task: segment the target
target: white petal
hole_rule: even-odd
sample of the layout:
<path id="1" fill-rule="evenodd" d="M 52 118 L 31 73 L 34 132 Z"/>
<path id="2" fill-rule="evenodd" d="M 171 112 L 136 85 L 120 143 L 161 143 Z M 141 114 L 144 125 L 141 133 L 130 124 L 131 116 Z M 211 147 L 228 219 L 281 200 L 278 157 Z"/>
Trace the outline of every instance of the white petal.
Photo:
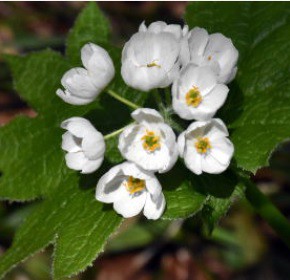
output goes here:
<path id="1" fill-rule="evenodd" d="M 105 143 L 104 138 L 102 134 L 96 130 L 95 132 L 91 132 L 91 130 L 83 139 L 82 144 L 82 148 L 84 152 L 85 156 L 91 160 L 93 160 L 103 156 L 105 152 Z"/>
<path id="2" fill-rule="evenodd" d="M 228 87 L 222 84 L 218 84 L 204 97 L 201 103 L 197 108 L 201 113 L 205 113 L 198 119 L 201 120 L 207 120 L 214 116 L 218 109 L 224 104 L 227 97 L 229 91 Z"/>
<path id="3" fill-rule="evenodd" d="M 83 68 L 80 67 L 76 67 L 71 69 L 64 74 L 61 80 L 61 83 L 67 91 L 71 93 L 71 95 L 81 98 L 87 99 L 94 100 L 97 95 L 99 94 L 100 90 L 94 85 L 92 80 L 90 76 L 88 75 L 88 71 Z"/>
<path id="4" fill-rule="evenodd" d="M 165 198 L 162 192 L 161 192 L 159 196 L 156 200 L 153 200 L 150 194 L 148 192 L 143 213 L 147 218 L 147 219 L 151 219 L 156 220 L 160 218 L 164 211 L 166 203 Z"/>
<path id="5" fill-rule="evenodd" d="M 95 160 L 87 160 L 87 162 L 83 165 L 82 172 L 80 173 L 87 174 L 92 173 L 96 171 L 101 165 L 104 159 L 104 157 L 102 156 L 97 159 Z"/>
<path id="6" fill-rule="evenodd" d="M 165 22 L 161 21 L 158 21 L 154 22 L 149 25 L 147 30 L 150 32 L 156 33 L 160 33 L 160 32 L 164 31 L 164 30 L 167 26 L 167 24 Z"/>
<path id="7" fill-rule="evenodd" d="M 159 170 L 159 173 L 164 173 L 170 171 L 173 167 L 177 161 L 178 159 L 179 154 L 177 145 L 176 145 L 173 152 L 172 152 L 169 163 L 168 164 L 163 170 Z"/>
<path id="8" fill-rule="evenodd" d="M 152 89 L 157 88 L 169 86 L 170 82 L 164 69 L 155 67 L 149 68 L 142 66 L 137 65 L 128 59 L 122 63 L 121 72 L 122 77 L 126 84 L 131 87 L 146 92 Z"/>
<path id="9" fill-rule="evenodd" d="M 142 210 L 145 204 L 147 192 L 143 190 L 143 192 L 132 195 L 125 196 L 120 200 L 115 201 L 113 205 L 115 211 L 120 214 L 125 218 L 129 218 L 138 215 Z"/>
<path id="10" fill-rule="evenodd" d="M 203 156 L 201 161 L 202 169 L 202 170 L 207 173 L 214 174 L 219 174 L 226 170 L 229 164 L 230 163 L 223 165 L 225 164 L 222 164 L 211 155 L 211 152 L 204 157 Z"/>
<path id="11" fill-rule="evenodd" d="M 93 101 L 90 97 L 90 99 L 82 98 L 77 96 L 73 96 L 72 93 L 67 90 L 64 91 L 60 89 L 59 88 L 56 92 L 57 95 L 65 102 L 72 105 L 85 105 L 90 103 Z"/>
<path id="12" fill-rule="evenodd" d="M 209 36 L 206 30 L 202 28 L 196 27 L 190 31 L 189 40 L 189 47 L 191 55 L 191 61 L 195 63 L 197 63 L 198 62 L 196 58 L 197 57 L 203 56 L 205 49 L 206 46 L 208 42 Z"/>
<path id="13" fill-rule="evenodd" d="M 227 128 L 221 119 L 220 119 L 214 118 L 216 119 L 213 119 L 209 122 L 208 123 L 206 128 L 204 132 L 204 136 L 209 138 L 212 141 L 219 138 L 223 137 L 227 137 L 229 134 Z"/>
<path id="14" fill-rule="evenodd" d="M 99 46 L 92 43 L 87 43 L 81 50 L 81 57 L 83 64 L 87 69 L 94 84 L 97 88 L 102 89 L 107 86 L 107 84 L 111 81 L 114 76 L 115 72 L 113 62 L 107 51 L 103 48 Z"/>
<path id="15" fill-rule="evenodd" d="M 194 173 L 198 175 L 200 175 L 201 174 L 203 169 L 202 166 L 202 156 L 196 150 L 192 142 L 193 141 L 187 141 L 190 142 L 190 146 L 187 142 L 184 154 L 184 160 L 185 164 L 187 167 L 189 169 Z"/>
<path id="16" fill-rule="evenodd" d="M 82 138 L 89 134 L 97 132 L 96 131 L 96 130 L 90 122 L 84 118 L 78 117 L 72 117 L 62 122 L 61 125 L 62 128 L 67 130 L 72 134 L 77 137 Z"/>
<path id="17" fill-rule="evenodd" d="M 148 192 L 152 197 L 153 199 L 157 199 L 161 192 L 162 192 L 162 188 L 160 183 L 156 177 L 155 177 L 146 181 L 146 188 Z"/>
<path id="18" fill-rule="evenodd" d="M 141 32 L 146 32 L 147 30 L 147 28 L 144 20 L 140 25 L 138 31 Z"/>
<path id="19" fill-rule="evenodd" d="M 147 180 L 155 177 L 153 173 L 142 169 L 135 164 L 131 162 L 125 162 L 120 165 L 122 170 L 125 175 L 130 176 L 144 180 Z"/>
<path id="20" fill-rule="evenodd" d="M 211 151 L 211 155 L 218 161 L 222 164 L 224 165 L 228 165 L 233 155 L 234 151 L 234 147 L 232 143 L 229 139 L 224 137 L 211 142 L 211 147 L 212 145 Z"/>
<path id="21" fill-rule="evenodd" d="M 194 86 L 198 87 L 199 90 L 203 97 L 205 95 L 213 89 L 217 82 L 217 78 L 215 74 L 209 66 L 201 66 L 197 67 L 197 66 L 191 63 L 190 62 L 182 71 L 180 77 L 180 82 L 184 89 L 184 93 L 183 91 L 181 96 L 185 96 L 189 89 L 190 89 Z"/>
<path id="22" fill-rule="evenodd" d="M 164 120 L 162 116 L 161 116 L 159 112 L 153 109 L 147 108 L 140 108 L 136 110 L 135 110 L 131 115 L 133 119 L 140 123 L 141 123 L 144 121 L 149 122 L 147 123 L 156 122 L 164 122 Z"/>
<path id="23" fill-rule="evenodd" d="M 83 153 L 84 152 L 78 152 L 74 153 L 67 153 L 65 156 L 66 164 L 70 169 L 77 170 L 82 170 L 83 166 L 86 164 L 87 160 Z"/>
<path id="24" fill-rule="evenodd" d="M 97 184 L 96 189 L 96 199 L 102 202 L 107 203 L 111 203 L 121 198 L 128 193 L 126 189 L 122 185 L 123 182 L 126 178 L 122 171 L 122 164 L 119 164 L 110 169 L 110 170 L 101 177 Z"/>
<path id="25" fill-rule="evenodd" d="M 185 141 L 185 132 L 186 131 L 182 132 L 179 136 L 177 141 L 178 149 L 180 157 L 184 158 L 182 157 L 184 157 Z"/>
<path id="26" fill-rule="evenodd" d="M 140 130 L 143 128 L 139 125 L 131 124 L 133 125 L 131 125 L 124 129 L 124 131 L 120 134 L 118 144 L 118 148 L 123 156 L 125 157 L 127 150 L 137 136 L 138 135 L 140 135 Z"/>
<path id="27" fill-rule="evenodd" d="M 68 152 L 77 152 L 81 151 L 81 139 L 79 139 L 74 136 L 69 132 L 67 130 L 62 136 L 62 149 Z"/>

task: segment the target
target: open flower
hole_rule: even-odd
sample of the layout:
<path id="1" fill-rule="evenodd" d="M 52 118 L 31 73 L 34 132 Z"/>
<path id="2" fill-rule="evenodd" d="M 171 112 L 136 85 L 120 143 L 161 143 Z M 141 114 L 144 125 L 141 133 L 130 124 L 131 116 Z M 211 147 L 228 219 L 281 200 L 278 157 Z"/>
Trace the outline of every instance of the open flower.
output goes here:
<path id="1" fill-rule="evenodd" d="M 68 152 L 65 157 L 67 166 L 72 169 L 81 171 L 81 173 L 91 173 L 98 169 L 101 165 L 103 161 L 104 157 L 105 147 L 105 143 L 103 135 L 93 127 L 93 125 L 87 120 L 83 118 L 77 117 L 73 117 L 62 122 L 61 127 L 67 130 L 62 137 L 62 149 Z"/>
<path id="2" fill-rule="evenodd" d="M 186 165 L 191 171 L 198 175 L 203 172 L 215 174 L 221 173 L 227 169 L 234 152 L 234 148 L 232 143 L 228 138 L 228 131 L 223 122 L 219 119 L 214 119 L 204 122 L 194 122 L 178 137 L 178 145 L 180 156 L 183 157 Z"/>
<path id="3" fill-rule="evenodd" d="M 190 31 L 188 37 L 188 41 L 186 42 L 187 46 L 182 48 L 183 50 L 182 56 L 184 57 L 184 61 L 193 63 L 200 66 L 208 65 L 217 73 L 219 82 L 227 84 L 233 80 L 236 74 L 237 70 L 236 66 L 238 58 L 238 51 L 234 46 L 231 40 L 220 33 L 217 33 L 209 35 L 206 30 L 198 27 L 196 27 Z"/>
<path id="4" fill-rule="evenodd" d="M 145 171 L 139 168 L 133 163 L 125 162 L 114 167 L 101 177 L 96 188 L 96 199 L 105 203 L 113 203 L 113 206 L 116 212 L 127 218 L 135 216 L 143 210 L 143 214 L 149 219 L 158 219 L 162 215 L 165 208 L 165 200 L 160 183 L 154 175 L 153 173 Z"/>
<path id="5" fill-rule="evenodd" d="M 131 114 L 137 123 L 129 126 L 123 131 L 119 138 L 119 143 L 118 147 L 124 158 L 135 163 L 145 170 L 154 171 L 158 171 L 161 173 L 165 172 L 171 169 L 177 160 L 178 152 L 176 141 L 176 137 L 173 131 L 164 121 L 161 115 L 155 109 L 141 108 L 136 110 Z"/>
<path id="6" fill-rule="evenodd" d="M 181 118 L 189 120 L 209 120 L 225 102 L 229 90 L 227 86 L 218 83 L 216 74 L 211 69 L 209 66 L 198 67 L 191 63 L 184 68 L 182 70 L 179 77 L 174 82 L 172 87 L 173 105 L 174 110 Z"/>
<path id="7" fill-rule="evenodd" d="M 82 62 L 85 68 L 80 67 L 76 67 L 71 69 L 64 74 L 61 80 L 61 83 L 65 89 L 65 90 L 58 89 L 56 93 L 61 98 L 66 102 L 70 104 L 77 105 L 82 105 L 87 104 L 93 101 L 98 95 L 108 84 L 114 76 L 115 72 L 113 63 L 107 51 L 101 47 L 92 43 L 87 43 L 81 50 L 81 56 Z"/>
<path id="8" fill-rule="evenodd" d="M 168 86 L 172 83 L 174 78 L 178 75 L 180 64 L 179 58 L 181 47 L 181 40 L 178 38 L 181 31 L 170 25 L 166 26 L 161 22 L 149 25 L 148 30 L 145 25 L 141 24 L 139 32 L 133 35 L 123 48 L 121 74 L 126 84 L 134 88 L 144 91 L 148 91 L 155 88 L 163 88 Z"/>

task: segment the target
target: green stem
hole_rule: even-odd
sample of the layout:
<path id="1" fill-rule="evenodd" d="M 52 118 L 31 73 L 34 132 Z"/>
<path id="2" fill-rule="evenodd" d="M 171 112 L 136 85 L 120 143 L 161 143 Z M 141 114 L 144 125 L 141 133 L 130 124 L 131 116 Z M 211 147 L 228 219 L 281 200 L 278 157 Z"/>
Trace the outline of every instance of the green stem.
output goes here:
<path id="1" fill-rule="evenodd" d="M 165 98 L 167 107 L 171 107 L 172 105 L 171 93 L 171 89 L 170 88 L 166 88 L 165 91 Z"/>
<path id="2" fill-rule="evenodd" d="M 104 137 L 105 140 L 107 140 L 114 137 L 119 134 L 129 126 L 132 124 L 134 123 L 132 123 L 130 124 L 125 126 L 106 135 Z"/>
<path id="3" fill-rule="evenodd" d="M 268 223 L 275 231 L 284 242 L 290 247 L 290 224 L 288 220 L 283 215 L 262 192 L 258 189 L 256 185 L 252 183 L 249 179 L 242 177 L 242 179 L 246 186 L 246 197 L 249 202 L 259 215 L 265 219 Z"/>
<path id="4" fill-rule="evenodd" d="M 131 108 L 135 110 L 139 108 L 141 107 L 132 102 L 122 97 L 115 92 L 111 90 L 108 90 L 107 93 L 114 98 L 119 101 Z"/>
<path id="5" fill-rule="evenodd" d="M 161 90 L 156 89 L 153 94 L 154 94 L 154 98 L 157 105 L 160 111 L 163 107 L 163 104 L 161 96 L 162 93 Z"/>

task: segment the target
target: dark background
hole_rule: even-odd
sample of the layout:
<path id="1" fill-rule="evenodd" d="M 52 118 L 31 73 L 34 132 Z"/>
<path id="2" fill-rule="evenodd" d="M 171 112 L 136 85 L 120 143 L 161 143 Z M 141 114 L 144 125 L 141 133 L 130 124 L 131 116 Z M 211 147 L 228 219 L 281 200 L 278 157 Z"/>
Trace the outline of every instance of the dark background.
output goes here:
<path id="1" fill-rule="evenodd" d="M 137 227 L 134 219 L 128 221 L 124 227 L 129 228 L 129 232 L 121 234 L 110 241 L 109 249 L 86 272 L 71 279 L 110 279 L 114 280 L 133 279 L 174 279 L 178 280 L 193 279 L 245 279 L 262 280 L 273 279 L 290 279 L 290 253 L 288 249 L 263 220 L 256 216 L 246 201 L 242 200 L 235 204 L 210 237 L 202 237 L 196 219 L 190 219 L 183 223 L 176 222 L 164 224 L 160 222 L 148 223 L 141 219 Z M 4 125 L 18 114 L 36 115 L 31 108 L 14 93 L 10 72 L 1 55 L 4 53 L 23 54 L 49 47 L 64 53 L 65 38 L 77 15 L 84 6 L 85 2 L 0 2 L 0 125 Z M 140 23 L 145 19 L 147 23 L 157 20 L 164 20 L 169 23 L 182 23 L 186 2 L 99 2 L 100 7 L 111 21 L 113 33 L 113 41 L 120 46 L 136 31 Z M 290 217 L 290 194 L 289 190 L 290 164 L 290 146 L 284 143 L 273 155 L 270 168 L 260 169 L 254 178 L 260 189 L 265 192 L 286 216 Z M 10 246 L 16 229 L 30 211 L 30 205 L 0 202 L 0 255 Z M 45 252 L 39 253 L 22 264 L 4 279 L 30 280 L 41 280 L 50 279 L 51 252 L 53 248 L 48 248 Z M 171 229 L 175 232 L 158 230 L 164 226 Z"/>

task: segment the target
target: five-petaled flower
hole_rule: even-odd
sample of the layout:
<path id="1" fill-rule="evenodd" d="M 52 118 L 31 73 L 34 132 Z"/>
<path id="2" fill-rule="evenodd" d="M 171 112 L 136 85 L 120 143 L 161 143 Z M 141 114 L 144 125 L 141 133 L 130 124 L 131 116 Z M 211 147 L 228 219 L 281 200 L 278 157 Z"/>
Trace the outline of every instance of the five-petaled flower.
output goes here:
<path id="1" fill-rule="evenodd" d="M 156 110 L 147 108 L 141 108 L 136 110 L 131 114 L 133 119 L 138 123 L 129 126 L 123 131 L 119 138 L 119 149 L 124 158 L 135 163 L 145 170 L 153 171 L 157 171 L 161 173 L 166 172 L 175 164 L 178 156 L 178 151 L 176 141 L 176 137 L 170 126 L 165 123 L 163 118 Z"/>
<path id="2" fill-rule="evenodd" d="M 103 161 L 104 157 L 105 147 L 105 142 L 102 134 L 94 128 L 92 124 L 87 120 L 83 118 L 77 117 L 73 117 L 62 122 L 61 127 L 67 130 L 62 137 L 62 149 L 68 152 L 65 157 L 67 166 L 72 169 L 81 171 L 81 173 L 91 173 L 98 169 L 101 165 Z"/>
<path id="3" fill-rule="evenodd" d="M 231 40 L 220 33 L 216 33 L 209 35 L 207 31 L 203 28 L 195 27 L 189 32 L 188 36 L 188 40 L 183 42 L 186 46 L 183 45 L 182 51 L 183 62 L 187 63 L 191 62 L 199 66 L 209 65 L 215 72 L 217 74 L 219 82 L 227 84 L 233 80 L 236 74 L 237 70 L 236 66 L 238 58 L 238 52 Z"/>
<path id="4" fill-rule="evenodd" d="M 228 131 L 224 123 L 219 119 L 213 119 L 209 121 L 200 121 L 192 123 L 178 138 L 178 147 L 180 156 L 184 158 L 185 165 L 193 172 L 198 175 L 203 172 L 215 174 L 221 173 L 227 169 L 234 152 L 234 147 L 232 143 L 228 138 Z"/>
<path id="5" fill-rule="evenodd" d="M 216 111 L 224 104 L 229 90 L 226 85 L 218 83 L 217 77 L 209 66 L 198 67 L 191 63 L 182 70 L 179 77 L 174 82 L 172 87 L 173 107 L 174 110 L 181 118 L 189 120 L 208 120 L 215 115 Z"/>
<path id="6" fill-rule="evenodd" d="M 121 214 L 123 217 L 128 218 L 138 215 L 143 209 L 143 214 L 149 219 L 158 219 L 163 213 L 166 204 L 160 183 L 154 175 L 153 173 L 141 169 L 133 163 L 125 162 L 116 166 L 115 166 L 102 176 L 97 185 L 96 190 L 96 199 L 105 203 L 113 203 L 113 207 L 117 213 Z"/>
<path id="7" fill-rule="evenodd" d="M 65 90 L 58 89 L 56 93 L 61 98 L 66 102 L 70 104 L 77 105 L 84 105 L 89 103 L 93 101 L 106 86 L 107 86 L 114 76 L 115 72 L 114 66 L 112 60 L 109 55 L 107 51 L 101 47 L 92 43 L 87 43 L 81 50 L 81 56 L 82 62 L 85 68 L 80 67 L 76 67 L 71 69 L 64 74 L 61 80 L 61 83 L 65 89 Z"/>
<path id="8" fill-rule="evenodd" d="M 174 25 L 167 25 L 161 22 L 157 22 L 150 25 L 148 28 L 142 23 L 137 33 L 133 35 L 123 48 L 121 73 L 126 84 L 134 88 L 144 91 L 148 91 L 155 88 L 163 88 L 169 86 L 178 75 L 180 67 L 180 60 L 181 42 L 180 38 L 186 31 L 186 29 L 182 30 Z"/>

